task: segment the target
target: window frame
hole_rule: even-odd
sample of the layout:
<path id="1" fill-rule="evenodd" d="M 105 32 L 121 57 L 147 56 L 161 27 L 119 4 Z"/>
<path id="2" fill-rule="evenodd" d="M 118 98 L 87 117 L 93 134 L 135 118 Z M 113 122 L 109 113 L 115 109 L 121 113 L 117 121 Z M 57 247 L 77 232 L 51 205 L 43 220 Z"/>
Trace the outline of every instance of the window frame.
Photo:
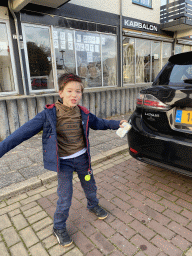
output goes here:
<path id="1" fill-rule="evenodd" d="M 55 67 L 54 54 L 53 37 L 52 27 L 48 25 L 40 25 L 28 23 L 22 23 L 23 38 L 24 46 L 25 57 L 26 63 L 27 75 L 27 79 L 29 87 L 29 93 L 31 94 L 48 93 L 52 93 L 58 91 L 58 88 L 55 77 Z M 28 55 L 26 38 L 25 33 L 25 26 L 31 26 L 41 28 L 47 28 L 49 32 L 50 44 L 51 56 L 51 60 L 53 75 L 53 85 L 54 85 L 52 89 L 45 89 L 37 90 L 33 90 L 31 84 L 31 77 L 29 63 Z"/>
<path id="2" fill-rule="evenodd" d="M 151 5 L 150 3 L 150 5 L 148 5 L 141 3 L 141 0 L 132 0 L 133 5 L 134 4 L 138 4 L 136 5 L 142 6 L 148 8 L 152 8 L 152 4 L 152 0 L 150 0 Z"/>
<path id="3" fill-rule="evenodd" d="M 14 87 L 15 87 L 15 90 L 8 92 L 0 92 L 0 97 L 3 96 L 15 95 L 19 94 L 18 81 L 16 69 L 15 57 L 14 56 L 13 45 L 11 33 L 10 24 L 9 20 L 8 20 L 1 18 L 0 19 L 0 23 L 5 24 L 6 26 L 7 34 L 7 38 L 9 46 L 10 56 L 12 71 Z"/>

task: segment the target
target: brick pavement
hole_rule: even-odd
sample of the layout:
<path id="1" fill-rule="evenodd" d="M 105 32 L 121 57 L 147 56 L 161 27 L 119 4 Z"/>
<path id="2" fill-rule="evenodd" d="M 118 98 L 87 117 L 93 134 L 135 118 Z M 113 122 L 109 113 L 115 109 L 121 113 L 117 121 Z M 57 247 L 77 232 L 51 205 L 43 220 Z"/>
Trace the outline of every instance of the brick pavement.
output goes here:
<path id="1" fill-rule="evenodd" d="M 98 188 L 98 196 L 100 199 L 100 204 L 108 210 L 109 214 L 108 218 L 103 221 L 98 219 L 86 209 L 86 200 L 77 177 L 74 175 L 74 189 L 73 200 L 67 225 L 68 230 L 74 241 L 72 246 L 65 248 L 59 245 L 56 239 L 52 234 L 53 215 L 55 210 L 57 198 L 56 190 L 58 182 L 54 181 L 37 188 L 2 201 L 0 205 L 0 255 L 5 256 L 23 256 L 27 255 L 34 256 L 58 256 L 62 255 L 71 256 L 100 256 L 104 255 L 117 256 L 129 255 L 130 256 L 168 256 L 192 256 L 192 179 L 170 171 L 147 165 L 137 161 L 130 157 L 128 153 L 122 153 L 93 167 Z"/>

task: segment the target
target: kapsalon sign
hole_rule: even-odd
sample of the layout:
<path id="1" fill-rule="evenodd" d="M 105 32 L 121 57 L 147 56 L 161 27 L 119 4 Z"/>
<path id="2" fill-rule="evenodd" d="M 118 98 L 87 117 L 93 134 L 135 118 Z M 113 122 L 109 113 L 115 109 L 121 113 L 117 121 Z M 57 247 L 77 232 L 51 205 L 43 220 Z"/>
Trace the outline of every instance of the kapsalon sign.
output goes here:
<path id="1" fill-rule="evenodd" d="M 147 30 L 148 31 L 158 32 L 158 27 L 159 26 L 148 23 L 140 21 L 138 21 L 130 19 L 124 19 L 123 22 L 124 27 L 129 27 L 129 28 L 131 27 L 135 29 Z"/>

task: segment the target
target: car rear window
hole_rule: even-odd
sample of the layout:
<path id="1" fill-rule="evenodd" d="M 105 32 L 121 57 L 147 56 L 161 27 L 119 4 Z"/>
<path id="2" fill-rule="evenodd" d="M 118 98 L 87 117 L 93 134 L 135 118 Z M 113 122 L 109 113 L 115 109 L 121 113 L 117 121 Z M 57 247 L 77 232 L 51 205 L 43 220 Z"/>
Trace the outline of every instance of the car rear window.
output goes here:
<path id="1" fill-rule="evenodd" d="M 156 78 L 153 84 L 154 85 L 165 85 L 184 86 L 191 85 L 192 83 L 192 64 L 182 65 L 175 64 L 168 62 L 167 64 L 160 75 Z"/>

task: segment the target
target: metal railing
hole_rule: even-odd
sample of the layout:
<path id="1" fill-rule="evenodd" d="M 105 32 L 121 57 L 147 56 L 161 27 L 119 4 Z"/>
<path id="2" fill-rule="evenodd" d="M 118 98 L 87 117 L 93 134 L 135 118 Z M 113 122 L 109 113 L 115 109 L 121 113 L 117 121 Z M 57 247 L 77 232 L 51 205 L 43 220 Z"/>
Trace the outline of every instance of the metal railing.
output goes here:
<path id="1" fill-rule="evenodd" d="M 161 5 L 160 12 L 160 23 L 165 23 L 173 21 L 182 18 L 180 17 L 185 17 L 188 19 L 192 19 L 192 1 L 190 0 L 179 0 L 162 6 Z"/>

